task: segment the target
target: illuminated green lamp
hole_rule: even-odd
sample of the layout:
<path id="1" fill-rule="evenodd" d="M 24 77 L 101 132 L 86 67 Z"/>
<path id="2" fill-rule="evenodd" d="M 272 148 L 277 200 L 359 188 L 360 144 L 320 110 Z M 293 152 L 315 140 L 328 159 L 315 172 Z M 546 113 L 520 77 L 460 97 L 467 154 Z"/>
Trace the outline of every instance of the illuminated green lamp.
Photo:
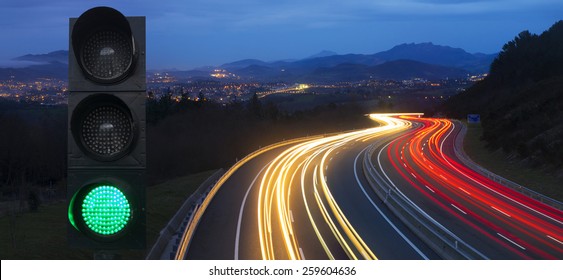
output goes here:
<path id="1" fill-rule="evenodd" d="M 76 226 L 74 218 L 81 217 L 80 224 L 88 230 L 99 236 L 113 236 L 120 233 L 130 222 L 132 217 L 131 212 L 131 204 L 121 190 L 114 186 L 108 185 L 98 185 L 88 189 L 78 200 L 73 201 L 76 211 L 69 211 L 69 217 L 72 223 Z"/>
<path id="2" fill-rule="evenodd" d="M 82 202 L 82 216 L 87 227 L 94 232 L 103 235 L 112 235 L 117 233 L 123 229 L 131 219 L 131 213 L 130 204 L 125 196 L 117 187 L 103 185 L 94 188 L 88 193 Z"/>

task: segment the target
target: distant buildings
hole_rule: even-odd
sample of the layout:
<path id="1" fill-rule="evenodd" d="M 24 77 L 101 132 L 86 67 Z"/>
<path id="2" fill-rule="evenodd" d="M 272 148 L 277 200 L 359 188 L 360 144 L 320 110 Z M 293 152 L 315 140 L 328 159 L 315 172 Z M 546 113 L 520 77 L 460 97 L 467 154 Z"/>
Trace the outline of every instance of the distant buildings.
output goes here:
<path id="1" fill-rule="evenodd" d="M 0 81 L 0 98 L 5 98 L 9 100 L 37 102 L 43 105 L 50 105 L 65 104 L 68 90 L 66 81 L 54 79 L 48 79 L 43 78 L 28 82 L 24 82 L 11 79 L 10 80 Z"/>
<path id="2" fill-rule="evenodd" d="M 251 82 L 237 81 L 236 75 L 221 69 L 213 70 L 208 79 L 203 77 L 198 79 L 180 78 L 166 72 L 151 73 L 147 77 L 147 85 L 150 98 L 160 99 L 164 96 L 168 96 L 177 103 L 184 99 L 191 100 L 196 100 L 201 92 L 207 99 L 222 103 L 226 103 L 249 100 L 256 93 L 260 98 L 274 94 L 301 94 L 305 93 L 314 94 L 341 93 L 375 94 L 382 96 L 390 96 L 399 94 L 423 94 L 427 96 L 442 96 L 456 94 L 468 87 L 475 82 L 483 79 L 487 74 L 469 76 L 465 79 L 448 79 L 436 81 L 430 81 L 420 78 L 397 81 L 391 80 L 368 80 L 356 82 L 339 82 L 332 84 L 307 84 L 303 83 L 291 84 L 280 82 Z M 52 79 L 39 79 L 35 81 L 25 82 L 11 79 L 4 81 L 0 81 L 0 97 L 12 100 L 36 102 L 46 105 L 66 104 L 67 100 L 67 81 Z"/>

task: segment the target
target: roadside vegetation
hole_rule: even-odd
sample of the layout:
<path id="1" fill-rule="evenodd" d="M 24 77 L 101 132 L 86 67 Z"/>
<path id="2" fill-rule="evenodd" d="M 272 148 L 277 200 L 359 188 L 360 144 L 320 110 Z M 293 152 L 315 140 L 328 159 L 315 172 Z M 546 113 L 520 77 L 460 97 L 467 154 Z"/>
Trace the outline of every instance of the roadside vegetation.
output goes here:
<path id="1" fill-rule="evenodd" d="M 554 176 L 547 170 L 537 169 L 533 169 L 528 166 L 516 158 L 510 158 L 500 150 L 493 152 L 487 147 L 487 143 L 481 139 L 483 129 L 480 125 L 470 124 L 464 142 L 464 148 L 466 152 L 473 161 L 492 172 L 537 192 L 559 201 L 563 201 L 563 188 L 561 184 L 561 179 Z"/>
<path id="2" fill-rule="evenodd" d="M 559 182 L 556 190 L 546 191 L 562 200 L 560 195 L 563 190 L 563 122 L 563 21 L 559 21 L 540 35 L 532 34 L 527 31 L 522 32 L 513 40 L 505 44 L 502 51 L 492 64 L 489 75 L 483 80 L 458 95 L 453 97 L 439 109 L 450 117 L 464 119 L 467 114 L 481 114 L 482 130 L 476 131 L 487 153 L 496 156 L 490 161 L 484 161 L 484 165 L 491 166 L 490 162 L 495 162 L 500 165 L 505 161 L 521 166 L 520 172 L 514 172 L 515 177 L 506 176 L 510 179 L 521 177 L 528 173 L 527 169 L 532 169 L 544 175 L 537 178 L 531 175 L 528 185 L 533 186 L 536 179 L 540 185 L 537 189 L 543 192 L 545 188 L 541 182 L 552 179 Z"/>

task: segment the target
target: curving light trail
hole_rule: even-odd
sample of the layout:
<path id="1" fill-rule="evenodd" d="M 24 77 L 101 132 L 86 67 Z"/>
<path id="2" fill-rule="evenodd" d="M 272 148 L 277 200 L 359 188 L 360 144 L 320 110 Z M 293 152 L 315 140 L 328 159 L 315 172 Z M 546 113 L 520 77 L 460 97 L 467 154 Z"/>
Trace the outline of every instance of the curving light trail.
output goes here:
<path id="1" fill-rule="evenodd" d="M 308 141 L 290 147 L 273 160 L 267 168 L 259 186 L 257 217 L 261 255 L 263 259 L 301 259 L 305 258 L 299 242 L 307 242 L 311 240 L 299 240 L 296 233 L 300 229 L 294 226 L 292 214 L 292 195 L 301 197 L 311 226 L 328 259 L 335 259 L 335 250 L 342 250 L 349 259 L 378 259 L 355 229 L 341 209 L 331 192 L 325 176 L 330 156 L 338 149 L 353 141 L 365 141 L 398 131 L 407 129 L 411 125 L 408 121 L 381 114 L 369 116 L 381 123 L 379 127 Z M 328 246 L 330 238 L 336 240 L 339 248 Z"/>
<path id="2" fill-rule="evenodd" d="M 354 210 L 350 212 L 350 201 L 340 200 L 346 189 L 347 179 L 332 185 L 327 176 L 332 159 L 342 152 L 363 150 L 355 157 L 354 172 L 358 184 L 375 208 L 356 174 L 356 161 L 371 145 L 380 151 L 372 155 L 377 157 L 377 167 L 387 181 L 420 212 L 465 243 L 476 248 L 484 258 L 508 258 L 563 259 L 563 212 L 532 199 L 487 178 L 460 163 L 456 156 L 454 140 L 459 127 L 449 120 L 413 117 L 421 113 L 409 114 L 370 114 L 370 117 L 380 123 L 379 127 L 328 136 L 317 136 L 292 140 L 266 147 L 247 156 L 226 172 L 195 211 L 182 238 L 176 257 L 180 259 L 185 257 L 197 226 L 216 193 L 239 168 L 261 154 L 280 148 L 282 152 L 267 158 L 269 163 L 261 168 L 242 198 L 235 239 L 235 259 L 239 259 L 240 238 L 244 239 L 243 246 L 256 246 L 240 255 L 241 258 L 286 259 L 324 258 L 329 259 L 378 259 L 373 249 L 388 241 L 384 238 L 372 238 L 373 229 L 368 230 L 359 222 L 358 216 L 347 216 L 345 209 L 352 215 L 364 213 Z"/>
<path id="3" fill-rule="evenodd" d="M 239 161 L 221 177 L 194 213 L 181 239 L 175 259 L 185 258 L 197 228 L 206 210 L 211 204 L 213 199 L 222 187 L 233 175 L 239 169 L 253 159 L 267 152 L 283 147 L 284 151 L 266 165 L 258 185 L 250 184 L 257 189 L 257 198 L 249 198 L 250 187 L 244 197 L 240 211 L 235 240 L 235 259 L 239 258 L 239 243 L 241 220 L 245 202 L 256 207 L 257 234 L 259 241 L 261 259 L 306 259 L 302 244 L 315 243 L 315 249 L 310 249 L 317 258 L 322 258 L 316 248 L 320 247 L 326 259 L 342 258 L 357 259 L 377 259 L 377 257 L 356 230 L 333 196 L 325 175 L 333 155 L 340 153 L 347 144 L 364 143 L 379 137 L 408 130 L 411 126 L 410 121 L 392 117 L 400 115 L 422 115 L 422 113 L 407 113 L 405 114 L 371 114 L 370 118 L 380 123 L 379 127 L 328 136 L 315 136 L 291 140 L 275 144 L 256 151 Z M 293 218 L 305 221 L 296 226 Z M 261 170 L 255 180 L 261 175 Z"/>
<path id="4" fill-rule="evenodd" d="M 444 150 L 453 148 L 453 134 L 456 124 L 444 119 L 416 119 L 405 117 L 403 119 L 419 122 L 422 126 L 394 140 L 387 148 L 387 157 L 397 174 L 408 183 L 404 188 L 414 197 L 422 197 L 420 204 L 431 204 L 440 207 L 442 211 L 454 217 L 477 234 L 484 236 L 518 257 L 527 258 L 561 259 L 563 255 L 563 212 L 534 200 L 485 177 L 458 162 L 450 152 Z"/>

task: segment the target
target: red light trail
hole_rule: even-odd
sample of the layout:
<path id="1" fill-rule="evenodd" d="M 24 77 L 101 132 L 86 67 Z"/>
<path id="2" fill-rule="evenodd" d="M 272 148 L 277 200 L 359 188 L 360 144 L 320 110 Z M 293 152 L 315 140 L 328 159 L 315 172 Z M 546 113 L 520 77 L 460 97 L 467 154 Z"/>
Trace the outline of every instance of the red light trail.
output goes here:
<path id="1" fill-rule="evenodd" d="M 392 141 L 387 147 L 385 152 L 394 170 L 407 184 L 399 187 L 417 202 L 418 206 L 431 212 L 437 210 L 428 207 L 438 207 L 448 215 L 446 219 L 456 218 L 451 223 L 461 223 L 472 230 L 472 234 L 477 234 L 494 241 L 518 257 L 525 258 L 559 259 L 563 258 L 563 212 L 524 195 L 500 184 L 478 173 L 459 162 L 454 153 L 455 132 L 459 131 L 454 123 L 448 120 L 407 117 L 401 117 L 407 120 L 421 124 L 418 128 Z"/>

